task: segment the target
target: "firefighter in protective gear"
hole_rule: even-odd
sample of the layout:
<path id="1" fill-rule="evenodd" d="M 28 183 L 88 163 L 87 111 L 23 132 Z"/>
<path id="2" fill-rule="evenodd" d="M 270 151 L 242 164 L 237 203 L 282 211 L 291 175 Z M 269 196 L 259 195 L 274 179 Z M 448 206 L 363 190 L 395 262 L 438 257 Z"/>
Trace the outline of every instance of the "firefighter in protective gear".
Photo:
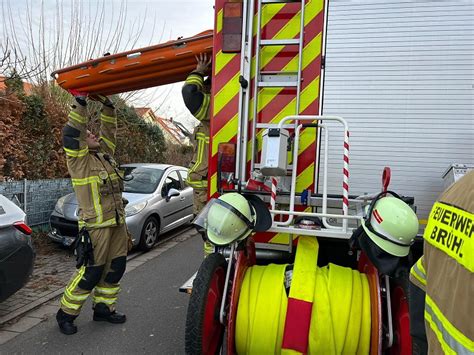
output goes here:
<path id="1" fill-rule="evenodd" d="M 92 246 L 92 256 L 78 255 L 78 268 L 66 287 L 60 302 L 60 308 L 56 316 L 61 332 L 68 335 L 78 332 L 73 322 L 80 312 L 82 306 L 93 290 L 93 320 L 115 323 L 122 323 L 126 321 L 126 316 L 115 311 L 115 306 L 120 288 L 119 282 L 125 271 L 128 239 L 122 195 L 123 185 L 118 167 L 113 158 L 116 146 L 116 136 L 117 120 L 113 103 L 105 96 L 88 97 L 102 102 L 103 106 L 100 117 L 101 125 L 99 138 L 86 129 L 89 120 L 86 115 L 87 105 L 86 94 L 74 92 L 75 97 L 67 123 L 63 130 L 63 147 L 66 153 L 68 169 L 79 206 L 79 230 L 85 229 Z M 81 254 L 91 248 L 79 248 Z"/>
<path id="2" fill-rule="evenodd" d="M 267 230 L 271 227 L 272 223 L 271 215 L 267 207 L 259 197 L 252 195 L 244 195 L 232 192 L 224 194 L 217 199 L 211 199 L 194 221 L 194 225 L 205 230 L 209 241 L 218 246 L 228 245 L 234 242 L 245 239 L 253 232 L 263 232 Z"/>
<path id="3" fill-rule="evenodd" d="M 414 353 L 447 354 L 474 354 L 474 190 L 474 171 L 471 171 L 446 190 L 432 208 L 424 234 L 424 254 L 410 270 L 410 321 L 411 327 L 410 331 L 414 341 Z"/>
<path id="4" fill-rule="evenodd" d="M 190 166 L 187 180 L 187 184 L 194 188 L 194 214 L 197 215 L 202 209 L 207 202 L 208 172 L 209 139 L 210 127 L 210 77 L 205 82 L 204 77 L 210 74 L 211 70 L 211 59 L 208 59 L 206 54 L 200 54 L 197 58 L 197 64 L 196 69 L 189 74 L 182 89 L 182 94 L 185 105 L 194 117 L 200 121 L 195 131 L 195 142 L 193 158 Z M 214 248 L 209 242 L 205 241 L 204 246 L 204 251 L 205 255 L 212 253 Z"/>

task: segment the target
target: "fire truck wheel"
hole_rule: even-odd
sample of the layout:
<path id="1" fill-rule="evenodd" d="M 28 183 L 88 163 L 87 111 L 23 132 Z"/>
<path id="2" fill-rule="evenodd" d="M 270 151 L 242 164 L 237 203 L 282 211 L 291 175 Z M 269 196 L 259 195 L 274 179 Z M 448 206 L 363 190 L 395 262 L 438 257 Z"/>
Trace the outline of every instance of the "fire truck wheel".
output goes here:
<path id="1" fill-rule="evenodd" d="M 226 261 L 223 255 L 218 253 L 212 253 L 203 262 L 193 283 L 193 289 L 191 294 L 187 312 L 185 335 L 185 350 L 187 354 L 217 354 L 221 348 L 224 331 L 224 327 L 219 320 L 220 307 L 224 288 L 226 273 Z"/>
<path id="2" fill-rule="evenodd" d="M 409 302 L 410 296 L 408 284 L 408 273 L 405 273 L 400 277 L 394 280 L 395 281 L 391 291 L 392 305 L 392 315 L 394 330 L 394 343 L 390 349 L 390 355 L 407 354 L 412 354 L 412 340 L 410 334 Z"/>

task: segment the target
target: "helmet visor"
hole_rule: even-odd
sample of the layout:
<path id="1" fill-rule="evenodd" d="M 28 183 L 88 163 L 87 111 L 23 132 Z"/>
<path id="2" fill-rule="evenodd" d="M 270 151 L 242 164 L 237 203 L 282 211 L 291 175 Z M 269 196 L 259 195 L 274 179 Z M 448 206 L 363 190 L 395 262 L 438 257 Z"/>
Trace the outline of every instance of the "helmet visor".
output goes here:
<path id="1" fill-rule="evenodd" d="M 212 198 L 206 205 L 196 218 L 193 223 L 197 227 L 205 229 L 207 234 L 209 241 L 216 245 L 226 245 L 238 240 L 248 235 L 253 227 L 253 223 L 236 209 L 232 206 L 224 201 Z"/>

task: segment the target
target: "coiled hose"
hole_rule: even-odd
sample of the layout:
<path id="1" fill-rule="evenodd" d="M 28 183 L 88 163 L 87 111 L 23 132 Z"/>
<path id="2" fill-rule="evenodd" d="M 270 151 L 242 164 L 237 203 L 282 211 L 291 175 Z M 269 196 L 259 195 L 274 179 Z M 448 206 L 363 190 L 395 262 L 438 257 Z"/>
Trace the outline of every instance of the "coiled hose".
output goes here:
<path id="1" fill-rule="evenodd" d="M 366 275 L 352 269 L 331 264 L 321 268 L 316 266 L 318 250 L 317 239 L 310 237 L 300 237 L 294 265 L 289 297 L 296 297 L 312 303 L 311 318 L 308 337 L 308 354 L 368 354 L 370 349 L 370 335 L 371 323 L 369 286 Z M 289 349 L 282 349 L 283 336 L 285 329 L 285 321 L 287 314 L 288 298 L 285 288 L 285 272 L 287 265 L 270 264 L 266 266 L 253 266 L 248 269 L 244 278 L 241 289 L 237 312 L 235 338 L 237 354 L 262 354 L 299 353 Z"/>

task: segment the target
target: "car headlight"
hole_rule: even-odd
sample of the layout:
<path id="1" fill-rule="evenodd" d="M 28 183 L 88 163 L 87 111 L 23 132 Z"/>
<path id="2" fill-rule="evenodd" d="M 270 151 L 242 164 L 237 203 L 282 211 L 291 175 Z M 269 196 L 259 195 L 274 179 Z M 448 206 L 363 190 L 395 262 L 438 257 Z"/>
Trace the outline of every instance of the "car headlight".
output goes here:
<path id="1" fill-rule="evenodd" d="M 126 217 L 132 216 L 139 213 L 140 212 L 147 206 L 147 201 L 145 201 L 143 202 L 131 205 L 127 205 L 125 208 L 125 211 Z"/>
<path id="2" fill-rule="evenodd" d="M 59 198 L 55 206 L 54 210 L 59 214 L 63 215 L 64 213 L 63 209 L 66 196 L 62 196 L 64 197 Z"/>

